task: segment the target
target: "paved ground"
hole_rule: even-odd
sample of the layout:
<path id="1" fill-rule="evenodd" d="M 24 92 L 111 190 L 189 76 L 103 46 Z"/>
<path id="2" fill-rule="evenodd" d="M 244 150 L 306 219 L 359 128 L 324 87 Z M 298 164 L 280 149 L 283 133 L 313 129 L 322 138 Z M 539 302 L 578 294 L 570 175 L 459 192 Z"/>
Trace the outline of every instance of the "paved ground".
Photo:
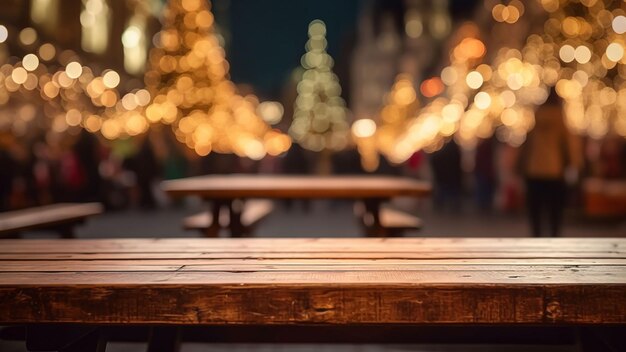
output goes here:
<path id="1" fill-rule="evenodd" d="M 399 208 L 404 209 L 421 217 L 425 225 L 421 232 L 406 234 L 410 236 L 439 237 L 523 237 L 529 235 L 527 220 L 523 214 L 480 213 L 468 204 L 459 212 L 442 212 L 434 211 L 429 201 L 400 200 L 393 205 Z M 295 202 L 289 207 L 281 202 L 276 209 L 258 228 L 257 237 L 353 237 L 360 236 L 360 229 L 352 214 L 352 208 L 349 202 L 314 201 L 310 203 L 308 208 L 302 203 Z M 198 200 L 191 199 L 184 204 L 156 210 L 135 210 L 109 213 L 91 220 L 77 232 L 80 237 L 92 238 L 103 237 L 175 237 L 200 236 L 196 233 L 182 230 L 180 224 L 183 217 L 197 212 L 203 209 L 202 203 Z M 585 219 L 570 210 L 566 217 L 562 236 L 573 237 L 626 237 L 626 219 L 619 221 L 602 221 Z"/>
<path id="2" fill-rule="evenodd" d="M 351 204 L 343 202 L 318 201 L 311 203 L 307 211 L 302 203 L 294 203 L 290 209 L 283 204 L 259 227 L 257 235 L 261 237 L 343 237 L 353 237 L 360 236 L 358 226 L 352 215 Z M 174 237 L 199 236 L 194 232 L 186 232 L 180 228 L 181 219 L 202 209 L 202 203 L 192 199 L 183 204 L 155 210 L 134 210 L 107 213 L 91 220 L 77 232 L 80 238 L 116 237 Z M 397 206 L 413 212 L 423 218 L 426 228 L 421 232 L 411 233 L 407 236 L 420 236 L 519 237 L 528 236 L 528 227 L 524 215 L 480 214 L 469 206 L 464 207 L 463 211 L 456 213 L 434 211 L 429 202 L 415 203 L 407 200 L 398 202 Z M 577 346 L 488 346 L 448 345 L 444 346 L 418 345 L 393 345 L 389 346 L 375 345 L 288 345 L 284 346 L 272 345 L 219 345 L 185 344 L 182 352 L 219 351 L 249 351 L 262 352 L 277 351 L 318 352 L 331 351 L 348 352 L 417 351 L 443 352 L 484 351 L 522 352 L 527 351 L 574 352 L 579 350 Z M 584 237 L 604 236 L 609 237 L 626 237 L 626 221 L 591 221 L 581 218 L 570 212 L 567 216 L 563 236 Z M 145 344 L 112 344 L 107 348 L 107 352 L 124 352 L 145 351 Z M 21 352 L 25 351 L 23 342 L 0 342 L 0 352 Z M 28 234 L 27 237 L 42 237 L 50 234 Z"/>

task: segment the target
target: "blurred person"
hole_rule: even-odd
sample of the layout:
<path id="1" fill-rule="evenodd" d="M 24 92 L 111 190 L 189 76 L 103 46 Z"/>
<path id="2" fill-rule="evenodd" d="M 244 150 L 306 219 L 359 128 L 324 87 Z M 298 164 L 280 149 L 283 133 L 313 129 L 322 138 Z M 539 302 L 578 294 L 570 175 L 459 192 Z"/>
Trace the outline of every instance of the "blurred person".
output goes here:
<path id="1" fill-rule="evenodd" d="M 10 148 L 13 159 L 13 178 L 11 196 L 9 200 L 10 204 L 9 207 L 16 209 L 33 206 L 38 204 L 37 184 L 34 172 L 34 165 L 35 159 L 32 146 L 27 146 L 15 141 Z"/>
<path id="2" fill-rule="evenodd" d="M 523 180 L 520 180 L 519 173 L 519 160 L 520 148 L 512 146 L 508 144 L 502 144 L 497 155 L 498 170 L 499 172 L 498 178 L 499 182 L 500 204 L 501 209 L 504 213 L 511 214 L 519 214 L 525 207 L 523 193 Z"/>
<path id="3" fill-rule="evenodd" d="M 434 204 L 436 209 L 441 210 L 449 209 L 455 212 L 461 210 L 462 177 L 461 154 L 460 148 L 454 140 L 450 140 L 439 150 L 431 154 L 430 162 L 434 180 Z"/>
<path id="4" fill-rule="evenodd" d="M 10 135 L 0 134 L 0 211 L 4 211 L 9 210 L 10 202 L 10 198 L 12 191 L 15 163 L 15 162 L 10 152 L 10 146 L 13 142 Z"/>
<path id="5" fill-rule="evenodd" d="M 212 152 L 207 155 L 201 158 L 201 174 L 218 174 L 222 175 L 227 174 L 236 173 L 240 171 L 239 164 L 239 159 L 240 157 L 234 154 L 223 154 Z"/>
<path id="6" fill-rule="evenodd" d="M 526 201 L 532 235 L 537 237 L 542 236 L 543 232 L 542 224 L 544 216 L 547 216 L 550 236 L 554 237 L 559 236 L 562 226 L 563 213 L 566 203 L 567 187 L 565 179 L 567 170 L 579 171 L 582 165 L 582 152 L 579 141 L 570 133 L 565 125 L 560 101 L 554 90 L 552 90 L 545 104 L 537 110 L 535 118 L 535 128 L 528 134 L 526 142 L 522 145 L 520 153 L 519 166 L 526 183 Z"/>
<path id="7" fill-rule="evenodd" d="M 182 178 L 188 176 L 188 162 L 181 148 L 182 145 L 176 141 L 172 132 L 165 134 L 164 141 L 166 148 L 166 154 L 163 161 L 164 167 L 164 179 L 169 180 Z"/>
<path id="8" fill-rule="evenodd" d="M 123 164 L 124 168 L 134 173 L 138 205 L 142 208 L 151 209 L 156 207 L 156 199 L 152 189 L 154 184 L 160 175 L 161 168 L 149 137 L 146 135 L 139 140 L 139 148 L 135 154 L 125 160 Z"/>
<path id="9" fill-rule="evenodd" d="M 492 210 L 494 196 L 497 185 L 497 181 L 495 165 L 495 138 L 491 137 L 480 141 L 476 149 L 474 170 L 476 201 L 480 211 L 489 212 Z"/>
<path id="10" fill-rule="evenodd" d="M 33 170 L 36 182 L 38 198 L 41 204 L 48 204 L 54 202 L 54 182 L 58 180 L 54 179 L 53 167 L 56 161 L 53 157 L 51 148 L 45 140 L 39 140 L 34 143 L 33 148 L 34 160 Z M 58 166 L 56 170 L 58 171 Z"/>
<path id="11" fill-rule="evenodd" d="M 78 194 L 78 200 L 83 202 L 92 201 L 98 201 L 101 196 L 102 179 L 100 175 L 99 168 L 101 157 L 100 145 L 97 138 L 92 134 L 83 129 L 72 149 L 81 168 L 84 175 L 84 182 Z"/>

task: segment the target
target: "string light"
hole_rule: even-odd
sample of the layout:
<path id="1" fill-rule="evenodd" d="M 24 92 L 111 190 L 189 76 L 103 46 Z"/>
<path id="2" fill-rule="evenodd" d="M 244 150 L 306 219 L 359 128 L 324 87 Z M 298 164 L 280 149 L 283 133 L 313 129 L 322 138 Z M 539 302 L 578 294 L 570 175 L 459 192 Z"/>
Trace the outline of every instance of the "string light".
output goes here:
<path id="1" fill-rule="evenodd" d="M 434 151 L 441 147 L 446 139 L 452 136 L 465 147 L 472 147 L 479 138 L 486 138 L 495 133 L 500 140 L 517 147 L 524 142 L 526 135 L 534 126 L 534 110 L 547 100 L 549 86 L 555 86 L 557 92 L 564 100 L 564 111 L 567 124 L 572 130 L 599 139 L 612 130 L 626 138 L 626 71 L 624 49 L 624 38 L 619 35 L 626 32 L 626 16 L 618 7 L 595 1 L 567 2 L 555 0 L 542 0 L 537 3 L 522 3 L 516 0 L 490 8 L 493 18 L 501 26 L 518 26 L 515 30 L 523 32 L 528 23 L 520 23 L 525 13 L 546 14 L 546 19 L 541 34 L 528 34 L 520 50 L 500 45 L 491 56 L 490 62 L 481 63 L 487 56 L 486 45 L 480 38 L 480 30 L 475 24 L 467 23 L 459 27 L 455 36 L 456 43 L 450 52 L 450 64 L 441 71 L 441 80 L 446 86 L 445 93 L 414 113 L 405 122 L 403 127 L 390 134 L 389 121 L 383 120 L 377 131 L 377 138 L 391 142 L 392 147 L 379 145 L 378 150 L 393 162 L 402 162 L 418 150 Z M 493 33 L 508 29 L 498 27 Z M 498 42 L 498 38 L 491 36 L 491 42 Z"/>

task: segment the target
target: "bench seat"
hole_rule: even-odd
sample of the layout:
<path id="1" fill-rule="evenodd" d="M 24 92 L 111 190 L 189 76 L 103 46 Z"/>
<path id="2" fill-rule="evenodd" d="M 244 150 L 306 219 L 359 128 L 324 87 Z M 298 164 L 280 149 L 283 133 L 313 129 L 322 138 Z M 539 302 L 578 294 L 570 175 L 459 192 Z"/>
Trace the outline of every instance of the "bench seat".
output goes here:
<path id="1" fill-rule="evenodd" d="M 271 200 L 257 199 L 245 201 L 241 215 L 241 222 L 244 228 L 245 234 L 251 234 L 255 227 L 274 210 L 274 204 Z M 215 227 L 214 236 L 217 236 L 219 228 L 227 228 L 229 225 L 229 215 L 226 209 L 221 209 L 220 215 L 217 224 L 214 224 L 213 215 L 208 211 L 203 212 L 186 217 L 183 221 L 183 227 L 187 230 L 196 230 L 206 234 L 211 227 Z"/>
<path id="2" fill-rule="evenodd" d="M 58 232 L 64 237 L 73 237 L 73 230 L 76 225 L 83 222 L 88 217 L 103 213 L 103 206 L 99 203 L 58 203 L 56 204 L 35 207 L 19 210 L 0 213 L 0 236 L 13 236 L 25 231 L 34 230 L 50 230 Z"/>
<path id="3" fill-rule="evenodd" d="M 397 237 L 401 236 L 408 231 L 418 231 L 422 229 L 423 225 L 423 220 L 416 216 L 400 210 L 386 206 L 381 206 L 379 214 L 379 220 L 383 233 L 384 237 Z M 374 220 L 370 215 L 366 213 L 364 204 L 358 201 L 355 205 L 354 210 L 355 214 L 361 222 L 361 225 L 366 228 L 366 232 L 373 227 Z"/>

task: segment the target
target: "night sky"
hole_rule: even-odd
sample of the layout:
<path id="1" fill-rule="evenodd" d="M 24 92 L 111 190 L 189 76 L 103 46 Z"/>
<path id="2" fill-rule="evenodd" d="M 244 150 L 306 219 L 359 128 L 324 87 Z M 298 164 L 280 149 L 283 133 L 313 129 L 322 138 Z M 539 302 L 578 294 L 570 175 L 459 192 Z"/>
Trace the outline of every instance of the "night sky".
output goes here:
<path id="1" fill-rule="evenodd" d="M 356 22 L 362 9 L 370 0 L 230 0 L 227 15 L 228 26 L 231 34 L 227 55 L 231 68 L 231 77 L 235 83 L 251 83 L 259 95 L 265 99 L 276 99 L 284 83 L 293 69 L 299 66 L 300 58 L 305 52 L 304 46 L 308 38 L 307 33 L 308 23 L 315 19 L 322 19 L 327 25 L 328 52 L 338 61 L 341 48 L 354 32 L 356 28 Z M 462 0 L 453 0 L 451 7 L 454 18 L 466 17 L 474 6 L 474 1 Z M 214 8 L 218 22 L 225 17 L 219 14 L 220 0 L 214 0 Z"/>

